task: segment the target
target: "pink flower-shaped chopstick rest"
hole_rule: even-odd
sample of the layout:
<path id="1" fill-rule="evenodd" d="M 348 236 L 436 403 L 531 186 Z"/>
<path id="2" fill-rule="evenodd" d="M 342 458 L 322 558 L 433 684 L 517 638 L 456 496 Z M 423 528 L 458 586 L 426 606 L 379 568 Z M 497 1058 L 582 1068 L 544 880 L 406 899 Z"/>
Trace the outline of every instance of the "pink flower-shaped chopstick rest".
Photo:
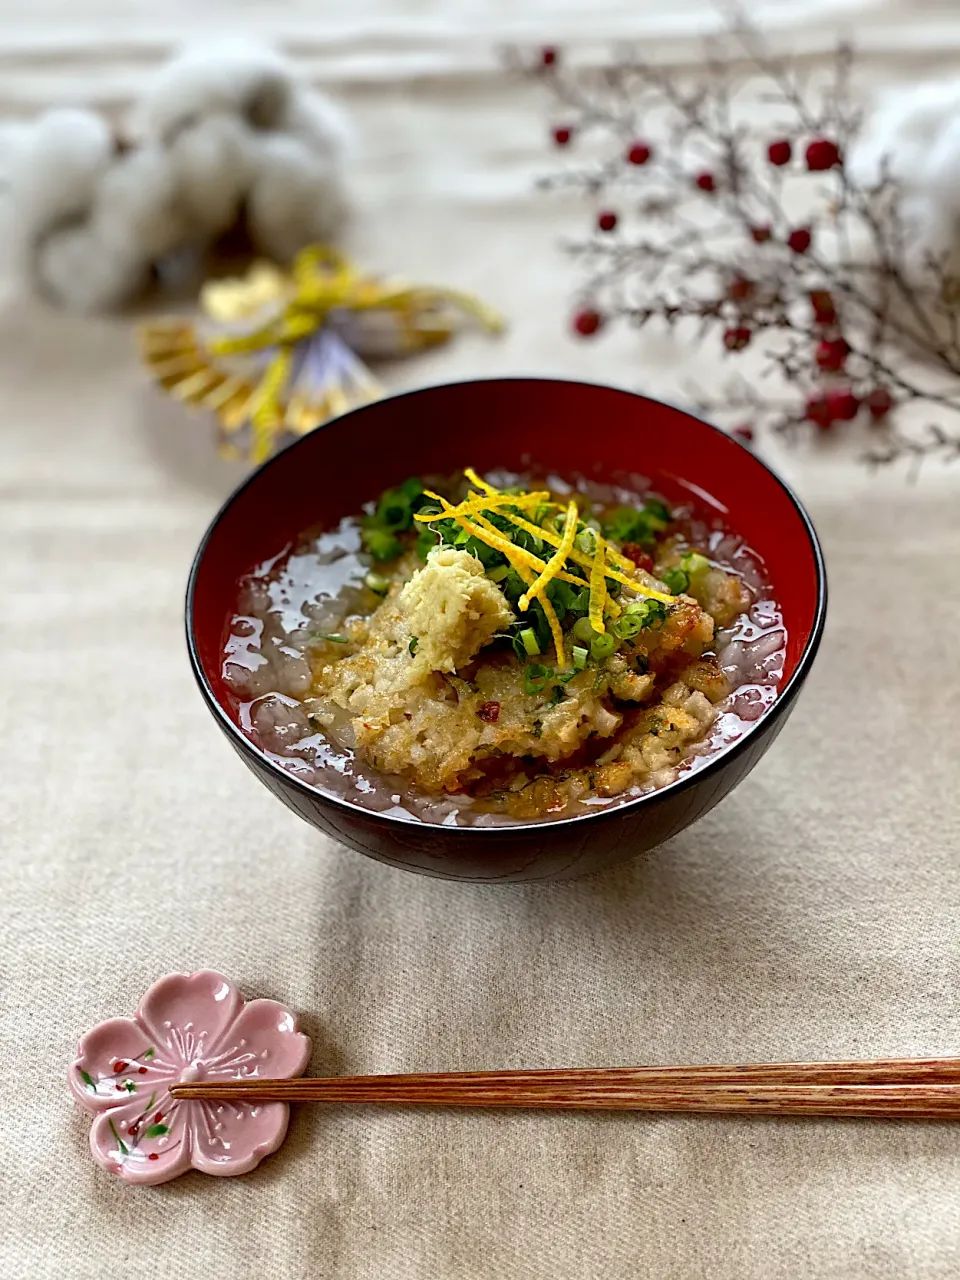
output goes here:
<path id="1" fill-rule="evenodd" d="M 154 983 L 145 994 L 133 1018 L 113 1018 L 96 1025 L 80 1042 L 69 1076 L 69 1085 L 80 1104 L 95 1115 L 89 1140 L 95 1160 L 132 1184 L 159 1184 L 194 1168 L 216 1176 L 247 1173 L 282 1144 L 290 1112 L 285 1102 L 263 1104 L 173 1100 L 168 1087 L 181 1081 L 290 1078 L 303 1074 L 310 1054 L 310 1040 L 298 1030 L 295 1016 L 281 1004 L 264 998 L 245 1002 L 236 987 L 220 973 L 205 970 L 190 974 L 172 974 Z"/>

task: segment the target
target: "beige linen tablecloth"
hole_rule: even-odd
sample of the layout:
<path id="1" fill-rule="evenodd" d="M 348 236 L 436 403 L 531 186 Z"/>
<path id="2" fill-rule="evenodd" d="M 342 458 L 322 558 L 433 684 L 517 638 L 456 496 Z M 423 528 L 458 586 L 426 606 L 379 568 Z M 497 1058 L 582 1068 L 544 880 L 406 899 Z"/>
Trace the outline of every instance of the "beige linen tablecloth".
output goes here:
<path id="1" fill-rule="evenodd" d="M 63 1077 L 78 1036 L 100 1017 L 130 1012 L 147 984 L 165 971 L 220 967 L 247 991 L 290 1002 L 315 1041 L 314 1073 L 952 1053 L 957 1051 L 960 815 L 957 798 L 960 472 L 868 477 L 844 449 L 776 457 L 811 506 L 830 564 L 832 608 L 820 658 L 789 726 L 752 776 L 705 820 L 648 859 L 585 882 L 508 889 L 429 881 L 372 864 L 318 836 L 258 785 L 221 737 L 191 681 L 182 638 L 182 593 L 192 553 L 209 518 L 238 477 L 214 458 L 208 432 L 144 393 L 127 322 L 66 318 L 10 292 L 0 315 L 0 672 L 0 1275 L 5 1280 L 328 1278 L 332 1280 L 634 1280 L 953 1277 L 960 1273 L 960 1132 L 948 1126 L 612 1116 L 300 1110 L 281 1152 L 236 1181 L 190 1175 L 162 1188 L 131 1190 L 93 1166 L 87 1152 L 88 1121 L 67 1098 Z M 665 340 L 619 333 L 591 346 L 565 336 L 571 276 L 554 246 L 588 211 L 532 193 L 531 177 L 544 162 L 542 112 L 532 91 L 500 78 L 443 6 L 380 6 L 367 30 L 345 4 L 325 23 L 294 5 L 250 6 L 251 23 L 296 35 L 357 113 L 363 141 L 352 247 L 366 263 L 480 291 L 512 318 L 510 335 L 498 344 L 475 338 L 394 371 L 396 387 L 484 372 L 562 373 L 671 393 L 691 357 Z M 8 106 L 84 92 L 117 100 L 167 37 L 142 18 L 125 39 L 118 0 L 84 16 L 59 4 L 33 6 L 6 46 Z M 557 8 L 555 28 L 598 37 L 628 28 L 627 6 Z M 949 44 L 949 13 L 914 7 L 913 44 Z M 907 34 L 906 7 L 872 5 L 864 35 Z M 490 27 L 552 31 L 531 4 L 505 7 Z M 873 76 L 921 74 L 928 63 L 877 56 Z M 459 15 L 467 30 L 484 28 L 482 6 Z M 713 357 L 695 355 L 700 379 Z"/>

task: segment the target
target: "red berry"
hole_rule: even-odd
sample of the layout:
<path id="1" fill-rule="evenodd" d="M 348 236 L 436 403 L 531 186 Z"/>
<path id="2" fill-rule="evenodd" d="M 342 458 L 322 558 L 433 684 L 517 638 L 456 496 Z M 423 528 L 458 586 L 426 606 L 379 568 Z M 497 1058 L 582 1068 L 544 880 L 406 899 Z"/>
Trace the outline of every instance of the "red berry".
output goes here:
<path id="1" fill-rule="evenodd" d="M 889 390 L 881 385 L 869 393 L 864 402 L 872 418 L 878 422 L 884 419 L 894 406 L 894 400 Z"/>
<path id="2" fill-rule="evenodd" d="M 653 561 L 649 554 L 642 549 L 637 543 L 627 542 L 622 546 L 622 554 L 632 561 L 639 568 L 648 572 L 651 572 L 653 568 Z"/>
<path id="3" fill-rule="evenodd" d="M 541 65 L 545 67 L 553 66 L 557 63 L 558 57 L 557 50 L 553 47 L 548 46 L 541 49 Z"/>
<path id="4" fill-rule="evenodd" d="M 791 143 L 787 140 L 778 140 L 771 143 L 768 147 L 768 158 L 771 164 L 781 167 L 789 163 L 792 158 L 792 148 Z"/>
<path id="5" fill-rule="evenodd" d="M 554 141 L 557 146 L 567 146 L 571 140 L 573 131 L 571 127 L 563 126 L 559 126 L 553 129 L 553 137 Z"/>
<path id="6" fill-rule="evenodd" d="M 835 420 L 826 396 L 812 396 L 806 404 L 805 418 L 822 431 L 827 431 L 831 429 Z"/>
<path id="7" fill-rule="evenodd" d="M 745 276 L 737 275 L 731 279 L 727 291 L 729 299 L 736 301 L 742 301 L 747 299 L 753 294 L 754 288 L 754 282 Z"/>
<path id="8" fill-rule="evenodd" d="M 126 1061 L 122 1060 L 116 1060 L 113 1065 L 113 1070 L 116 1075 L 122 1072 L 126 1069 L 127 1065 Z"/>
<path id="9" fill-rule="evenodd" d="M 755 243 L 760 244 L 768 242 L 771 238 L 772 234 L 772 230 L 769 224 L 755 225 L 750 227 L 751 236 Z"/>
<path id="10" fill-rule="evenodd" d="M 696 180 L 696 185 L 700 190 L 710 193 L 715 191 L 716 187 L 715 179 L 711 172 L 704 171 L 697 175 Z"/>
<path id="11" fill-rule="evenodd" d="M 842 421 L 850 421 L 856 417 L 860 408 L 860 402 L 857 396 L 848 388 L 828 392 L 826 399 L 831 413 L 834 419 Z"/>
<path id="12" fill-rule="evenodd" d="M 159 1159 L 158 1153 L 150 1153 L 148 1157 L 149 1159 L 154 1161 Z"/>
<path id="13" fill-rule="evenodd" d="M 135 1135 L 139 1127 L 138 1122 L 134 1120 L 128 1127 L 128 1134 Z"/>
<path id="14" fill-rule="evenodd" d="M 163 1118 L 163 1113 L 158 1111 L 154 1117 L 154 1123 L 160 1123 Z"/>
<path id="15" fill-rule="evenodd" d="M 837 313 L 831 293 L 825 290 L 815 290 L 810 293 L 810 299 L 816 323 L 823 325 L 830 325 L 836 323 Z"/>
<path id="16" fill-rule="evenodd" d="M 791 250 L 798 254 L 805 254 L 809 249 L 812 242 L 812 236 L 809 228 L 795 228 L 788 237 L 787 243 Z"/>
<path id="17" fill-rule="evenodd" d="M 837 145 L 828 139 L 820 138 L 812 141 L 806 148 L 805 157 L 807 168 L 811 171 L 824 171 L 840 165 L 841 161 L 841 154 Z"/>
<path id="18" fill-rule="evenodd" d="M 843 336 L 834 339 L 821 341 L 816 347 L 815 358 L 818 367 L 825 372 L 836 372 L 842 369 L 850 352 L 850 348 Z"/>
<path id="19" fill-rule="evenodd" d="M 754 431 L 752 427 L 746 424 L 742 424 L 734 427 L 731 432 L 734 437 L 746 444 L 750 444 L 754 439 Z"/>
<path id="20" fill-rule="evenodd" d="M 146 1074 L 147 1070 L 146 1066 L 141 1065 L 138 1069 L 139 1074 Z"/>
<path id="21" fill-rule="evenodd" d="M 496 723 L 499 717 L 500 709 L 501 704 L 497 701 L 486 701 L 478 709 L 477 714 L 482 721 L 489 724 Z"/>
<path id="22" fill-rule="evenodd" d="M 626 157 L 629 163 L 640 166 L 645 164 L 651 159 L 652 153 L 652 147 L 644 142 L 636 141 L 628 149 Z"/>
<path id="23" fill-rule="evenodd" d="M 573 323 L 575 331 L 581 336 L 587 337 L 595 334 L 603 327 L 604 319 L 600 313 L 593 309 L 588 308 L 581 311 L 575 315 Z"/>
<path id="24" fill-rule="evenodd" d="M 823 395 L 817 395 L 809 398 L 805 407 L 805 417 L 816 425 L 820 430 L 829 430 L 835 421 L 835 417 L 830 404 L 829 398 Z"/>
<path id="25" fill-rule="evenodd" d="M 743 325 L 726 330 L 723 336 L 724 345 L 728 350 L 735 351 L 741 350 L 749 344 L 751 337 L 751 330 Z"/>
<path id="26" fill-rule="evenodd" d="M 617 214 L 611 211 L 605 211 L 598 214 L 597 225 L 600 231 L 611 232 L 616 228 L 618 220 Z"/>

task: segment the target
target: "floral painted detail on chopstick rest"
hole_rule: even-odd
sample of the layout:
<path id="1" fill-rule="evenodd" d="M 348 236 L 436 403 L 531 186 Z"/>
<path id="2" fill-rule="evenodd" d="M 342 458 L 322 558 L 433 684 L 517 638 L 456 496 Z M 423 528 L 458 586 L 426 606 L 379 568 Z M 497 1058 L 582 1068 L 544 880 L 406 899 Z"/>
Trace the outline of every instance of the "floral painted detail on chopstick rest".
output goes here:
<path id="1" fill-rule="evenodd" d="M 201 294 L 202 315 L 198 320 L 160 319 L 143 325 L 140 332 L 142 358 L 155 382 L 172 397 L 191 407 L 211 411 L 219 423 L 222 454 L 262 464 L 286 438 L 305 434 L 348 410 L 381 396 L 383 390 L 366 365 L 365 359 L 394 358 L 445 343 L 470 322 L 493 334 L 502 331 L 503 319 L 471 295 L 447 289 L 412 285 L 362 274 L 343 256 L 328 247 L 310 247 L 299 254 L 288 272 L 266 262 L 255 263 L 244 278 L 208 282 Z"/>
<path id="2" fill-rule="evenodd" d="M 310 1039 L 299 1031 L 294 1013 L 275 1001 L 259 998 L 246 1003 L 234 984 L 218 972 L 204 970 L 191 974 L 171 974 L 154 983 L 144 995 L 134 1016 L 113 1018 L 98 1024 L 82 1038 L 68 1076 L 70 1088 L 79 1103 L 94 1115 L 89 1142 L 96 1162 L 131 1184 L 157 1184 L 194 1168 L 213 1175 L 245 1174 L 280 1146 L 286 1132 L 289 1110 L 285 1103 L 182 1101 L 171 1098 L 170 1086 L 180 1082 L 243 1080 L 301 1076 L 310 1056 Z"/>

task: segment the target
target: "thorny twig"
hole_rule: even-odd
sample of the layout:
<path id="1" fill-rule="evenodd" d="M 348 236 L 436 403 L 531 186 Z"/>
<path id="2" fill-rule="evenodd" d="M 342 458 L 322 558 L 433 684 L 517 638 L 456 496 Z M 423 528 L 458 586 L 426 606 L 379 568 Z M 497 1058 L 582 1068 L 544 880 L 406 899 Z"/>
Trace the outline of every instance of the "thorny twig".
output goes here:
<path id="1" fill-rule="evenodd" d="M 943 417 L 960 419 L 960 280 L 943 260 L 914 261 L 900 190 L 886 165 L 872 185 L 858 183 L 845 165 L 862 123 L 851 85 L 853 54 L 848 45 L 838 47 L 827 83 L 805 86 L 788 63 L 772 54 L 758 29 L 734 13 L 728 35 L 710 45 L 704 78 L 691 88 L 674 71 L 649 64 L 629 47 L 602 69 L 568 69 L 555 50 L 543 50 L 534 63 L 513 52 L 512 65 L 545 81 L 555 102 L 558 146 L 590 138 L 596 159 L 541 178 L 543 189 L 572 188 L 611 202 L 590 235 L 563 245 L 583 272 L 575 327 L 586 337 L 618 318 L 636 327 L 695 325 L 701 335 L 719 336 L 732 352 L 762 343 L 772 387 L 737 381 L 713 396 L 697 396 L 698 407 L 746 436 L 763 429 L 794 438 L 804 431 L 831 431 L 859 416 L 871 421 L 876 433 L 865 459 L 875 467 L 905 460 L 913 469 L 925 459 L 960 460 L 960 434 L 936 423 L 909 434 L 901 424 L 905 409 L 927 406 Z M 740 95 L 748 92 L 782 113 L 775 125 L 756 126 L 738 115 Z M 634 235 L 613 200 L 628 200 L 643 234 Z M 791 212 L 805 201 L 810 210 L 801 217 Z"/>

